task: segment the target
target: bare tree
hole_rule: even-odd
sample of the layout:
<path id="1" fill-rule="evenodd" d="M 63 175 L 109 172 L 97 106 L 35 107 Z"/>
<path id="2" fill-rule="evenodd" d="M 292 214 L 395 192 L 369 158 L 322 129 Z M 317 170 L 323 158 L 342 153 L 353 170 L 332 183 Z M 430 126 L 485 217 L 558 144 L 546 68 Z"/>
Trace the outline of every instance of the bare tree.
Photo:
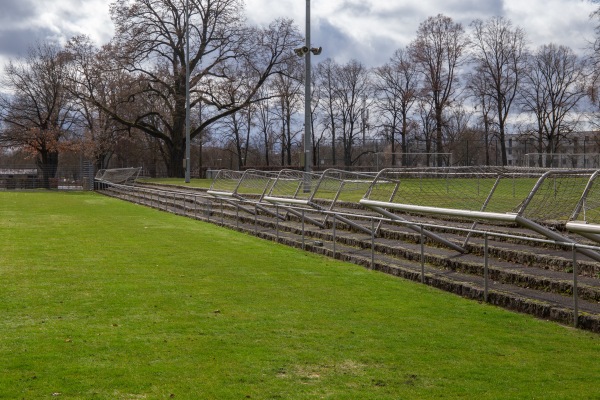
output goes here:
<path id="1" fill-rule="evenodd" d="M 319 88 L 321 101 L 320 104 L 320 109 L 324 114 L 323 122 L 325 126 L 329 131 L 331 137 L 332 155 L 332 165 L 337 165 L 336 149 L 337 127 L 336 127 L 339 116 L 339 108 L 338 106 L 339 100 L 336 93 L 337 81 L 337 72 L 340 66 L 333 60 L 328 58 L 317 65 L 316 72 L 316 87 Z"/>
<path id="2" fill-rule="evenodd" d="M 595 33 L 595 40 L 592 42 L 590 47 L 591 53 L 589 58 L 591 70 L 590 79 L 590 83 L 588 89 L 588 95 L 591 102 L 594 105 L 595 111 L 590 118 L 590 123 L 597 128 L 600 124 L 598 116 L 600 108 L 600 60 L 600 5 L 590 16 L 590 18 L 596 20 Z M 600 0 L 589 0 L 593 3 L 600 4 Z"/>
<path id="3" fill-rule="evenodd" d="M 485 85 L 481 82 L 478 86 L 480 90 L 485 89 L 490 90 L 486 95 L 493 103 L 501 148 L 502 165 L 507 165 L 507 157 L 505 137 L 507 119 L 514 101 L 518 92 L 518 89 L 527 60 L 525 32 L 520 28 L 513 28 L 510 20 L 497 16 L 486 21 L 476 20 L 472 23 L 474 30 L 472 43 L 474 50 L 473 57 L 480 79 L 485 80 Z"/>
<path id="4" fill-rule="evenodd" d="M 363 132 L 360 124 L 363 120 L 365 108 L 367 109 L 366 99 L 370 97 L 369 92 L 371 86 L 369 70 L 361 63 L 355 60 L 348 61 L 348 63 L 337 68 L 337 84 L 335 88 L 335 96 L 339 101 L 339 125 L 341 132 L 341 136 L 344 153 L 344 166 L 349 167 L 353 165 L 355 161 L 364 154 L 354 157 L 353 150 L 359 136 Z"/>
<path id="5" fill-rule="evenodd" d="M 374 70 L 374 86 L 376 101 L 376 105 L 384 127 L 384 132 L 388 133 L 392 154 L 392 165 L 396 166 L 396 133 L 400 133 L 401 143 L 401 152 L 407 154 L 407 139 L 410 111 L 417 99 L 419 79 L 416 66 L 406 50 L 398 49 L 388 63 Z M 406 165 L 407 158 L 403 156 L 402 165 Z"/>
<path id="6" fill-rule="evenodd" d="M 230 148 L 236 160 L 238 169 L 240 169 L 245 166 L 250 142 L 251 125 L 249 119 L 251 116 L 248 107 L 235 113 L 229 115 L 219 120 L 216 125 L 216 129 L 221 132 L 221 140 L 229 145 L 225 147 Z"/>
<path id="7" fill-rule="evenodd" d="M 490 165 L 490 144 L 494 130 L 493 129 L 495 117 L 495 109 L 494 102 L 491 93 L 490 81 L 486 77 L 481 68 L 477 67 L 474 72 L 470 76 L 467 86 L 468 92 L 473 99 L 475 112 L 479 115 L 479 119 L 484 142 L 485 161 L 485 165 Z"/>
<path id="8" fill-rule="evenodd" d="M 471 119 L 474 113 L 462 104 L 455 104 L 449 108 L 448 107 L 445 126 L 448 151 L 454 155 L 452 162 L 459 165 L 471 165 L 475 159 L 475 153 L 477 148 L 476 143 L 473 143 L 473 131 L 471 125 Z"/>
<path id="9" fill-rule="evenodd" d="M 416 136 L 416 139 L 424 143 L 424 150 L 426 154 L 426 161 L 425 159 L 426 166 L 431 166 L 432 164 L 431 156 L 433 140 L 436 133 L 436 121 L 434 109 L 428 97 L 419 97 L 417 104 L 417 113 L 420 121 L 419 125 L 420 131 Z M 437 162 L 437 160 L 433 160 L 433 164 Z M 422 150 L 423 146 L 421 146 Z"/>
<path id="10" fill-rule="evenodd" d="M 318 81 L 317 73 L 313 68 L 311 80 L 312 84 L 311 91 L 311 127 L 312 159 L 313 166 L 317 166 L 320 156 L 320 147 L 323 140 L 326 129 L 321 129 L 320 134 L 317 134 L 317 125 L 321 125 L 322 119 L 319 118 L 319 112 L 321 108 L 321 104 L 323 92 L 320 87 L 314 83 Z"/>
<path id="11" fill-rule="evenodd" d="M 533 114 L 536 122 L 535 127 L 538 143 L 538 152 L 550 154 L 557 152 L 561 141 L 570 133 L 574 131 L 579 121 L 579 115 L 575 112 L 579 103 L 586 95 L 586 76 L 583 62 L 569 47 L 552 44 L 548 44 L 540 47 L 533 56 L 525 77 L 522 93 L 522 109 Z"/>
<path id="12" fill-rule="evenodd" d="M 463 56 L 468 44 L 468 39 L 461 24 L 455 22 L 449 17 L 440 14 L 435 17 L 430 17 L 419 25 L 417 32 L 417 37 L 410 46 L 410 54 L 416 62 L 423 76 L 424 90 L 431 99 L 436 123 L 436 139 L 437 165 L 441 166 L 443 162 L 442 153 L 444 149 L 443 133 L 444 117 L 444 111 L 451 103 L 456 95 L 457 77 L 457 70 L 463 61 Z"/>
<path id="13" fill-rule="evenodd" d="M 275 140 L 275 130 L 274 132 L 275 119 L 273 102 L 270 98 L 267 87 L 262 87 L 258 95 L 266 100 L 256 103 L 255 123 L 261 140 L 261 145 L 258 147 L 263 147 L 263 158 L 266 166 L 271 166 L 271 154 Z"/>
<path id="14" fill-rule="evenodd" d="M 68 58 L 59 46 L 51 43 L 38 43 L 30 49 L 27 57 L 21 60 L 12 60 L 6 65 L 2 85 L 12 94 L 0 94 L 0 119 L 5 124 L 0 134 L 0 145 L 23 149 L 36 157 L 36 163 L 42 171 L 45 186 L 49 188 L 49 179 L 55 177 L 58 165 L 60 151 L 69 145 L 75 121 L 74 105 L 67 89 Z"/>
<path id="15" fill-rule="evenodd" d="M 293 118 L 295 114 L 299 111 L 302 105 L 302 96 L 303 92 L 302 83 L 299 77 L 301 76 L 298 67 L 289 75 L 279 74 L 273 81 L 272 87 L 273 95 L 278 99 L 275 114 L 279 121 L 281 144 L 281 165 L 292 165 L 292 148 L 299 130 L 294 129 Z M 297 67 L 298 63 L 289 65 Z"/>
<path id="16" fill-rule="evenodd" d="M 76 47 L 80 51 L 78 67 L 86 68 L 88 74 L 96 83 L 94 88 L 96 97 L 101 100 L 104 105 L 115 112 L 119 107 L 127 108 L 132 105 L 128 100 L 130 87 L 132 86 L 131 77 L 118 68 L 107 68 L 114 60 L 111 47 L 106 46 L 98 52 L 89 37 L 82 35 L 71 39 L 67 46 L 67 52 Z M 80 115 L 84 125 L 83 142 L 83 151 L 89 159 L 94 160 L 97 169 L 107 168 L 115 150 L 116 145 L 119 139 L 128 128 L 118 123 L 102 108 L 97 106 L 93 103 L 87 101 L 80 96 L 82 89 L 73 78 L 78 72 L 77 68 L 69 68 L 69 83 L 68 88 L 76 102 L 76 108 Z M 99 66 L 109 71 L 99 76 L 101 70 Z"/>
<path id="17" fill-rule="evenodd" d="M 117 1 L 111 4 L 111 14 L 116 30 L 113 46 L 120 66 L 140 82 L 129 99 L 134 102 L 143 97 L 154 96 L 156 110 L 141 109 L 134 115 L 125 115 L 108 107 L 97 97 L 93 87 L 96 82 L 81 74 L 78 82 L 83 88 L 82 97 L 102 108 L 123 125 L 137 129 L 160 140 L 164 147 L 168 172 L 172 176 L 184 176 L 182 161 L 185 149 L 186 83 L 186 66 L 190 72 L 191 109 L 201 104 L 205 118 L 189 132 L 191 140 L 207 131 L 207 127 L 220 119 L 239 111 L 258 99 L 256 93 L 271 77 L 285 70 L 285 60 L 294 57 L 292 49 L 300 43 L 300 35 L 291 20 L 277 20 L 265 28 L 248 27 L 244 21 L 242 0 L 132 0 L 125 2 Z M 234 92 L 239 97 L 231 98 L 231 87 L 240 84 L 246 89 Z M 161 121 L 160 128 L 152 123 L 152 119 Z M 190 43 L 186 43 L 186 32 L 189 32 Z M 245 74 L 239 76 L 240 65 Z M 185 64 L 189 55 L 189 64 Z"/>

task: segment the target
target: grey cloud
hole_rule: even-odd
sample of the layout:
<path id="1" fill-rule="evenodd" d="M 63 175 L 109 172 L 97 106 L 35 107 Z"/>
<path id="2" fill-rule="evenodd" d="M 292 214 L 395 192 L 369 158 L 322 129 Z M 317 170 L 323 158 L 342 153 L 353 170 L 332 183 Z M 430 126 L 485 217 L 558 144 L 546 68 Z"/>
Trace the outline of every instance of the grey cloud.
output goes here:
<path id="1" fill-rule="evenodd" d="M 0 14 L 0 26 L 11 26 L 13 23 L 29 19 L 35 16 L 36 8 L 33 3 L 33 0 L 3 0 L 1 5 L 3 10 Z"/>
<path id="2" fill-rule="evenodd" d="M 372 11 L 372 7 L 369 3 L 364 1 L 350 0 L 343 0 L 339 5 L 336 12 L 345 12 L 355 14 L 360 14 L 369 13 Z"/>
<path id="3" fill-rule="evenodd" d="M 358 60 L 364 63 L 368 67 L 381 65 L 386 62 L 400 45 L 392 39 L 386 37 L 375 35 L 370 36 L 368 41 L 359 41 L 348 35 L 325 19 L 318 19 L 313 27 L 312 38 L 313 46 L 323 46 L 323 53 L 315 62 L 321 61 L 320 57 L 333 59 L 340 63 L 345 63 L 352 59 Z"/>
<path id="4" fill-rule="evenodd" d="M 24 56 L 30 47 L 34 45 L 36 41 L 41 41 L 53 36 L 53 34 L 50 30 L 40 29 L 35 30 L 31 29 L 22 29 L 18 30 L 4 30 L 0 31 L 0 54 L 10 57 Z"/>
<path id="5" fill-rule="evenodd" d="M 456 15 L 460 13 L 471 14 L 477 14 L 490 17 L 503 14 L 504 4 L 504 0 L 489 0 L 485 1 L 477 0 L 454 0 L 446 2 L 444 8 Z"/>
<path id="6" fill-rule="evenodd" d="M 23 56 L 34 43 L 39 40 L 44 40 L 55 35 L 49 29 L 43 28 L 33 28 L 34 24 L 32 23 L 38 15 L 39 10 L 35 5 L 34 0 L 2 0 L 2 11 L 0 14 L 0 54 L 10 58 L 18 56 Z"/>

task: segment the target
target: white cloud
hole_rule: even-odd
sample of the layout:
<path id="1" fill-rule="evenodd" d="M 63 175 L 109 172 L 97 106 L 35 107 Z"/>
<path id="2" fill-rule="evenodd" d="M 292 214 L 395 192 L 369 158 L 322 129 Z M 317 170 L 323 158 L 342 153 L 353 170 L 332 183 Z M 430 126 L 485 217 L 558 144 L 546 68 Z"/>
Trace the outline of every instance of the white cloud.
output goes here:
<path id="1" fill-rule="evenodd" d="M 552 42 L 557 44 L 569 46 L 576 52 L 580 52 L 585 49 L 589 41 L 593 40 L 595 22 L 588 17 L 599 5 L 582 0 L 505 0 L 505 7 L 506 17 L 510 18 L 514 24 L 523 28 L 526 32 L 531 43 L 535 47 Z"/>
<path id="2" fill-rule="evenodd" d="M 514 25 L 522 27 L 526 32 L 532 47 L 551 42 L 567 45 L 577 52 L 583 52 L 589 41 L 593 39 L 593 21 L 589 20 L 589 15 L 598 5 L 585 0 L 423 0 L 416 2 L 397 2 L 386 0 L 323 0 L 311 2 L 312 39 L 314 43 L 329 42 L 328 37 L 319 37 L 319 33 L 330 33 L 333 27 L 342 35 L 341 41 L 324 51 L 330 56 L 332 51 L 336 54 L 348 54 L 354 52 L 343 49 L 348 45 L 361 45 L 366 48 L 353 53 L 366 55 L 365 63 L 380 62 L 381 58 L 378 54 L 385 51 L 389 52 L 388 58 L 395 49 L 406 45 L 414 39 L 418 25 L 428 17 L 442 13 L 463 24 L 466 30 L 472 20 L 477 18 L 485 20 L 496 15 L 503 15 L 512 21 Z M 268 0 L 246 0 L 248 18 L 251 22 L 266 23 L 274 18 L 285 17 L 293 18 L 304 33 L 306 3 L 299 0 L 280 0 L 276 2 Z M 329 28 L 321 31 L 319 25 L 325 23 Z"/>
<path id="3" fill-rule="evenodd" d="M 594 21 L 589 20 L 589 15 L 598 5 L 585 0 L 423 0 L 412 2 L 402 2 L 386 0 L 313 0 L 311 4 L 313 45 L 325 45 L 323 56 L 337 58 L 342 62 L 353 56 L 369 65 L 376 65 L 388 59 L 396 48 L 406 46 L 414 39 L 418 25 L 428 17 L 442 13 L 467 27 L 474 18 L 486 19 L 501 14 L 526 31 L 532 47 L 551 42 L 568 45 L 580 53 L 594 37 Z M 87 34 L 98 44 L 106 43 L 111 37 L 114 29 L 109 16 L 109 4 L 114 0 L 2 0 L 3 12 L 0 16 L 0 54 L 16 54 L 16 50 L 37 39 L 53 38 L 64 42 L 73 35 Z M 290 18 L 296 21 L 300 31 L 304 33 L 306 2 L 299 0 L 245 0 L 248 22 L 264 25 L 276 18 Z"/>
<path id="4" fill-rule="evenodd" d="M 112 36 L 114 32 L 112 23 L 109 16 L 109 6 L 107 1 L 99 0 L 62 0 L 58 1 L 48 1 L 36 2 L 37 9 L 36 26 L 49 30 L 55 34 L 54 38 L 63 41 L 67 40 L 74 35 L 85 34 L 89 36 L 98 44 L 106 43 Z"/>

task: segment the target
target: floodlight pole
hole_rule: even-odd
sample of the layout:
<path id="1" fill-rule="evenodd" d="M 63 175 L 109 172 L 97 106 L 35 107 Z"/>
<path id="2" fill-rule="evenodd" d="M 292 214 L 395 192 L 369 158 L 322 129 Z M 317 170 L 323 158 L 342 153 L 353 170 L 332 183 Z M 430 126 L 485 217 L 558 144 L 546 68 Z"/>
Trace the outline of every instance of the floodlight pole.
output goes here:
<path id="1" fill-rule="evenodd" d="M 309 175 L 312 169 L 312 155 L 311 126 L 312 125 L 311 116 L 311 50 L 305 52 L 305 118 L 304 141 L 304 169 L 305 173 L 304 182 L 304 192 L 306 193 L 310 192 L 310 184 L 311 180 Z M 311 49 L 310 9 L 310 0 L 306 0 L 306 36 L 305 49 Z"/>
<path id="2" fill-rule="evenodd" d="M 185 8 L 186 16 L 185 20 L 186 26 L 186 32 L 185 36 L 186 46 L 186 58 L 185 56 L 186 64 L 186 109 L 185 124 L 186 128 L 185 137 L 186 144 L 184 166 L 185 164 L 185 182 L 190 183 L 190 155 L 191 151 L 190 134 L 190 81 L 189 54 L 189 22 L 190 18 L 189 5 L 189 0 L 186 0 L 186 4 Z"/>

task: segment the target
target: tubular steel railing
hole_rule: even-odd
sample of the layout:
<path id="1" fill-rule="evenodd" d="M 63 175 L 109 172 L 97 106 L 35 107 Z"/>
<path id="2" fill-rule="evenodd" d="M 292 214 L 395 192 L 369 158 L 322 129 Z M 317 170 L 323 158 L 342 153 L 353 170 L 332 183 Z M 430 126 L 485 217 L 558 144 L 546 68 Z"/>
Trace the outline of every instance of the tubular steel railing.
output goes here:
<path id="1" fill-rule="evenodd" d="M 384 216 L 363 215 L 359 212 L 353 213 L 330 210 L 317 209 L 301 204 L 288 204 L 284 206 L 275 201 L 272 205 L 266 205 L 258 200 L 233 197 L 227 201 L 220 197 L 206 194 L 118 184 L 103 182 L 105 186 L 119 193 L 126 199 L 133 202 L 142 202 L 147 205 L 161 210 L 225 225 L 225 204 L 235 208 L 236 229 L 239 228 L 239 210 L 253 209 L 254 233 L 258 234 L 257 220 L 260 208 L 270 207 L 276 209 L 264 214 L 272 217 L 281 215 L 280 208 L 293 209 L 295 215 L 299 216 L 301 223 L 302 248 L 305 248 L 307 214 L 318 214 L 331 220 L 332 244 L 334 258 L 338 255 L 337 240 L 339 236 L 339 221 L 346 221 L 351 218 L 364 221 L 364 225 L 370 225 L 370 251 L 371 267 L 375 262 L 376 244 L 375 225 L 385 223 L 402 225 L 419 232 L 420 258 L 420 281 L 426 283 L 424 243 L 429 231 L 439 229 L 470 235 L 478 235 L 483 237 L 483 298 L 486 303 L 489 299 L 489 248 L 488 239 L 492 237 L 542 244 L 550 244 L 571 250 L 573 315 L 573 323 L 576 327 L 579 321 L 578 272 L 578 262 L 577 253 L 596 252 L 600 251 L 600 247 L 582 244 L 571 241 L 562 241 L 558 239 L 544 239 L 471 228 L 450 227 L 446 225 L 401 220 Z M 280 218 L 275 218 L 276 242 L 281 242 Z M 214 219 L 215 210 L 219 210 L 218 221 Z"/>

